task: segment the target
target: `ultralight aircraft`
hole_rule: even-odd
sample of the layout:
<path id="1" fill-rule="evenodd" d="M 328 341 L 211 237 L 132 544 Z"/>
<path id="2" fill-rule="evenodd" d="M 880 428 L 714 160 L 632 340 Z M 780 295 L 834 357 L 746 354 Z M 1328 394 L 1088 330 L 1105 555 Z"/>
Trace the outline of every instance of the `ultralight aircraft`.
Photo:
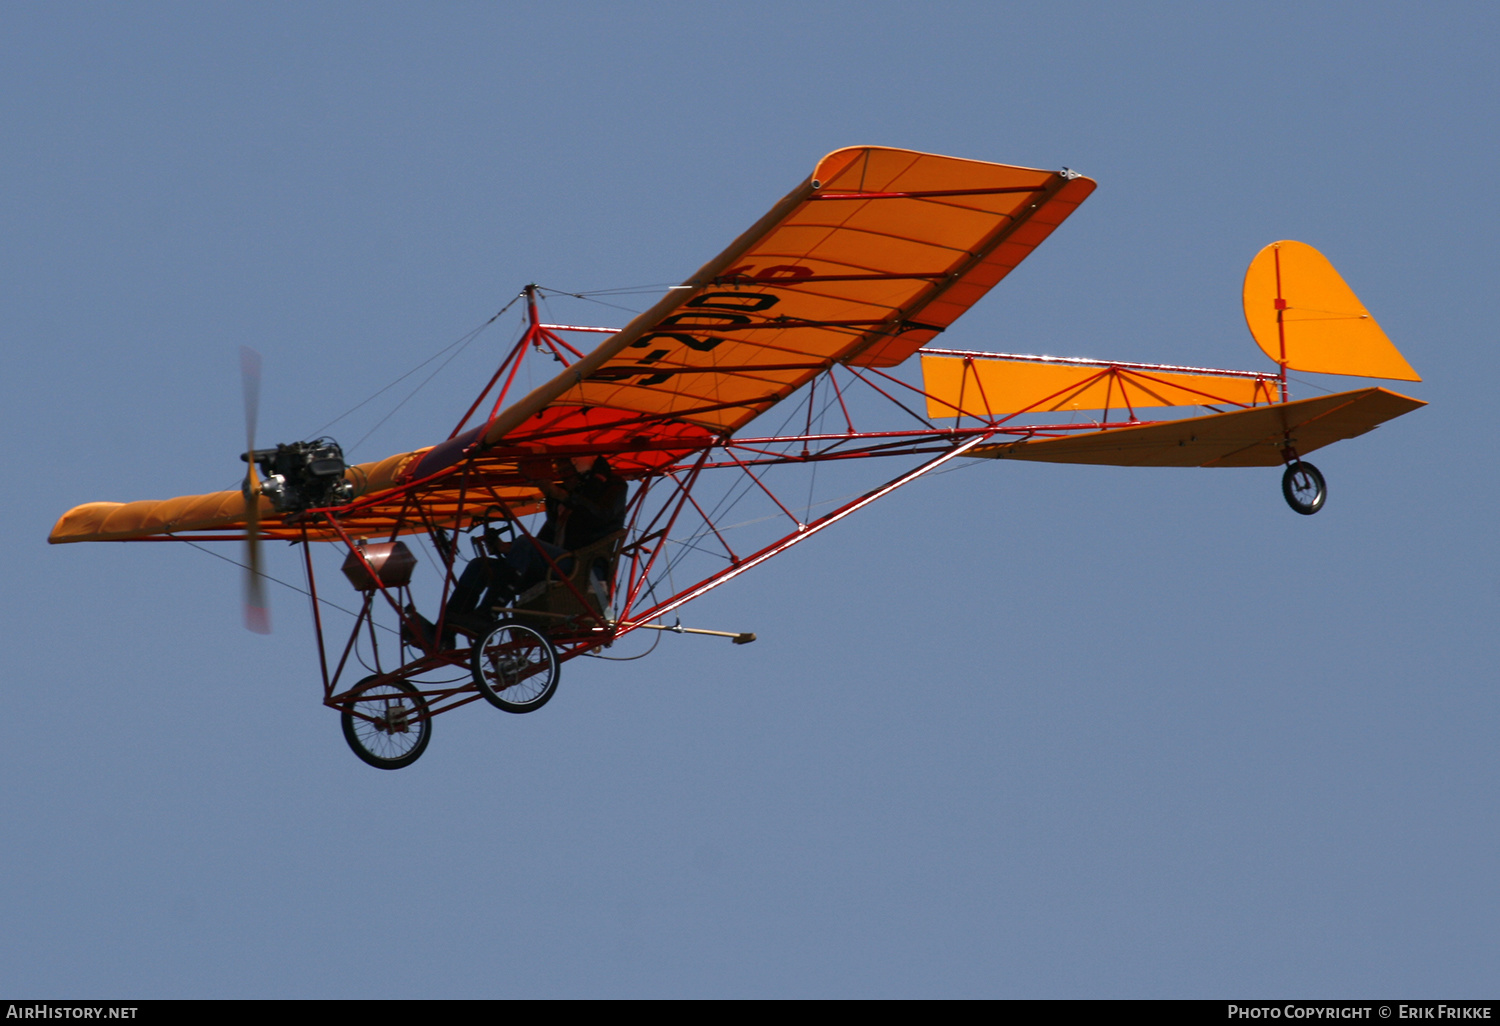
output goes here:
<path id="1" fill-rule="evenodd" d="M 888 148 L 860 147 L 837 150 L 729 247 L 621 329 L 547 323 L 539 311 L 540 287 L 524 288 L 525 328 L 448 436 L 437 444 L 352 466 L 329 438 L 255 449 L 259 357 L 243 351 L 247 431 L 243 488 L 158 501 L 86 503 L 62 515 L 49 541 L 243 541 L 248 627 L 269 630 L 259 543 L 268 539 L 300 544 L 321 668 L 324 704 L 339 712 L 346 741 L 365 763 L 390 770 L 412 764 L 427 747 L 436 715 L 481 699 L 511 714 L 538 710 L 556 691 L 561 663 L 604 651 L 636 630 L 689 632 L 663 619 L 687 603 L 912 481 L 965 457 L 1151 467 L 1283 467 L 1282 494 L 1296 513 L 1316 514 L 1327 496 L 1323 476 L 1303 456 L 1424 405 L 1378 386 L 1292 400 L 1287 371 L 1420 380 L 1329 262 L 1311 245 L 1273 242 L 1252 260 L 1243 287 L 1249 332 L 1277 369 L 1261 372 L 966 351 L 933 342 L 1057 228 L 1096 187 L 1075 172 L 1035 170 Z M 325 598 L 314 571 L 315 543 L 332 543 L 361 602 L 346 640 L 325 636 Z M 780 485 L 787 471 L 815 474 L 883 458 L 903 468 L 884 482 L 818 506 L 800 484 Z M 418 561 L 406 540 L 426 550 L 440 583 L 424 617 L 411 581 Z M 553 362 L 557 371 L 521 396 L 517 376 L 527 358 Z M 725 513 L 749 496 L 763 505 L 765 517 L 729 524 Z M 566 546 L 568 517 L 594 525 L 585 543 Z M 592 332 L 609 336 L 587 355 L 565 339 Z M 780 426 L 759 436 L 745 429 L 773 413 Z M 893 372 L 919 357 L 920 385 Z M 477 560 L 485 582 L 482 602 L 468 578 Z M 754 634 L 694 630 L 744 643 Z M 751 525 L 761 534 L 747 545 L 738 531 Z M 596 508 L 611 487 L 613 510 Z"/>

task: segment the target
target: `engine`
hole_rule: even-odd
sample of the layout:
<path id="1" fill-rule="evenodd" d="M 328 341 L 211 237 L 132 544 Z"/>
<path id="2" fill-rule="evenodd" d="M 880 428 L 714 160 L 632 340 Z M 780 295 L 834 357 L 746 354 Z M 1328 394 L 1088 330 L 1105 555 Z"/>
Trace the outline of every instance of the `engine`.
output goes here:
<path id="1" fill-rule="evenodd" d="M 343 505 L 353 499 L 355 486 L 344 477 L 347 467 L 340 446 L 330 438 L 321 438 L 310 441 L 279 444 L 273 449 L 255 449 L 253 456 L 261 474 L 261 493 L 270 500 L 277 513 L 298 513 L 311 509 Z"/>

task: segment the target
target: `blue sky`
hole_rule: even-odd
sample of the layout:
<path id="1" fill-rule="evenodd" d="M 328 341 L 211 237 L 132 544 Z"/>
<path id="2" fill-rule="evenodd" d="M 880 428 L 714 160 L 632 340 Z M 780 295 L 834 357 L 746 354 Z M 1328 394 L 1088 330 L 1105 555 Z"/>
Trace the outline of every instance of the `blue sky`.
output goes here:
<path id="1" fill-rule="evenodd" d="M 0 207 L 7 479 L 0 506 L 14 544 L 4 617 L 15 658 L 3 676 L 12 737 L 0 756 L 0 992 L 20 996 L 260 997 L 591 996 L 1494 996 L 1497 943 L 1497 558 L 1490 393 L 1500 367 L 1485 299 L 1495 279 L 1497 16 L 1489 5 L 1283 4 L 562 4 L 8 5 L 0 14 Z M 243 631 L 236 568 L 183 545 L 45 545 L 54 518 L 81 501 L 162 497 L 233 486 L 242 439 L 237 348 L 264 355 L 263 440 L 302 438 L 492 315 L 529 280 L 572 291 L 678 280 L 718 252 L 835 147 L 868 143 L 1087 173 L 1101 187 L 1066 225 L 943 338 L 951 346 L 1262 369 L 1238 307 L 1244 265 L 1268 241 L 1297 238 L 1325 251 L 1426 380 L 1405 390 L 1432 405 L 1318 456 L 1331 496 L 1316 518 L 1287 511 L 1273 471 L 1183 471 L 985 464 L 921 481 L 688 608 L 684 623 L 758 633 L 750 647 L 675 636 L 635 663 L 571 662 L 548 708 L 524 718 L 473 705 L 436 721 L 431 749 L 409 770 L 382 774 L 356 761 L 322 706 L 303 599 L 274 588 L 276 634 Z M 332 432 L 369 460 L 444 436 L 500 355 L 500 333 L 399 408 L 363 409 Z M 578 305 L 566 316 L 618 325 L 628 311 Z M 270 569 L 291 576 L 292 552 L 275 550 Z"/>

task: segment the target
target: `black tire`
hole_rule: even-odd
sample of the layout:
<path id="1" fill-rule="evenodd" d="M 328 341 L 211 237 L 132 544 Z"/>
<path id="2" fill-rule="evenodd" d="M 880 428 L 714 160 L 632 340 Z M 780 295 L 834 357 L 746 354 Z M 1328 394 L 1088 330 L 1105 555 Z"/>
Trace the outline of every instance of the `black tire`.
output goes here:
<path id="1" fill-rule="evenodd" d="M 487 701 L 503 711 L 520 714 L 533 711 L 545 705 L 556 690 L 560 669 L 556 649 L 546 637 L 533 628 L 517 623 L 500 623 L 473 646 L 471 668 L 477 688 Z"/>
<path id="2" fill-rule="evenodd" d="M 1282 480 L 1283 494 L 1289 506 L 1296 512 L 1303 515 L 1313 515 L 1323 507 L 1327 494 L 1325 481 L 1320 471 L 1310 463 L 1297 461 L 1287 465 Z"/>
<path id="3" fill-rule="evenodd" d="M 431 720 L 426 701 L 411 683 L 399 679 L 376 683 L 377 677 L 370 677 L 356 685 L 341 712 L 342 729 L 347 742 L 358 758 L 373 767 L 390 770 L 402 768 L 414 762 L 422 755 L 430 740 Z"/>

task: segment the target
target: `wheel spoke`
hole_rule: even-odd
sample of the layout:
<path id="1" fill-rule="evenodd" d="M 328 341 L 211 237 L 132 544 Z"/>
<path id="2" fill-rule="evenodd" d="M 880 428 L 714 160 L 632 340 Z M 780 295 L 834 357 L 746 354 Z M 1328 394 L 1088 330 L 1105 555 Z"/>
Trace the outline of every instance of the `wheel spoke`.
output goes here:
<path id="1" fill-rule="evenodd" d="M 423 752 L 430 737 L 431 719 L 427 714 L 425 700 L 413 685 L 404 680 L 356 685 L 341 715 L 346 740 L 357 756 L 370 765 L 385 769 L 401 768 L 415 761 Z"/>
<path id="2" fill-rule="evenodd" d="M 505 711 L 516 713 L 528 712 L 540 707 L 548 701 L 555 690 L 558 677 L 558 662 L 555 650 L 545 636 L 535 629 L 522 624 L 504 623 L 494 628 L 476 647 L 472 667 L 477 688 L 488 701 Z"/>

